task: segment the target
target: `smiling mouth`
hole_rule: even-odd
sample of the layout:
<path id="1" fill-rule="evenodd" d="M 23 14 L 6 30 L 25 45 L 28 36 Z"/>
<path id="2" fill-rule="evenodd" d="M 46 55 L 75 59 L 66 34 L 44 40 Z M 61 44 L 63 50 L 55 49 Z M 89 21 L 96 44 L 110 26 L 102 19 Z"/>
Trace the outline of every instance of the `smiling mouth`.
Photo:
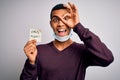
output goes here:
<path id="1" fill-rule="evenodd" d="M 65 36 L 67 31 L 66 29 L 57 29 L 58 35 L 59 36 Z"/>

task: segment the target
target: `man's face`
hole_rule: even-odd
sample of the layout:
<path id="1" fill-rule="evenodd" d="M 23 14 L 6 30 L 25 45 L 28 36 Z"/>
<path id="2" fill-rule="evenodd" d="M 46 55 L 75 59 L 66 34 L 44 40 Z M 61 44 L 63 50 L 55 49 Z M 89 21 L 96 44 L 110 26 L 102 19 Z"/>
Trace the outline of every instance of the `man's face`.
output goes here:
<path id="1" fill-rule="evenodd" d="M 62 20 L 62 19 L 67 20 L 69 19 L 69 16 L 65 15 L 68 13 L 66 9 L 61 9 L 57 10 L 54 10 L 52 13 L 52 18 L 50 22 L 52 28 L 55 34 L 62 37 L 68 35 L 70 32 L 71 28 L 68 28 L 70 27 L 66 25 Z"/>

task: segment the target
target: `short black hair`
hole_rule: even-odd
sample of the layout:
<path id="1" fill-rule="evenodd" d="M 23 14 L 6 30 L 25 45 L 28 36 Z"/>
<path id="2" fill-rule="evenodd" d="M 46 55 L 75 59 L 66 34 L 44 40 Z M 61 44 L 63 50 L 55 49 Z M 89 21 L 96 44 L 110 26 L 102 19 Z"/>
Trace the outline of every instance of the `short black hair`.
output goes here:
<path id="1" fill-rule="evenodd" d="M 54 10 L 65 9 L 67 8 L 63 6 L 65 5 L 61 3 L 56 5 L 52 8 L 50 15 L 50 19 L 52 19 L 52 13 Z"/>

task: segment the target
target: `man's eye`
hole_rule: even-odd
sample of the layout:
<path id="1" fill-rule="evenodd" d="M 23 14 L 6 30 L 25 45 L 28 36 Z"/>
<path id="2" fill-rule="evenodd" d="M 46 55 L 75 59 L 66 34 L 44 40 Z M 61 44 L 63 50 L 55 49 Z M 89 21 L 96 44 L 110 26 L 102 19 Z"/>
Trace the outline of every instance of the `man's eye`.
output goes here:
<path id="1" fill-rule="evenodd" d="M 66 20 L 69 20 L 70 18 L 71 17 L 67 16 L 63 18 Z"/>
<path id="2" fill-rule="evenodd" d="M 55 22 L 59 22 L 59 19 L 57 18 L 53 18 L 52 21 Z"/>

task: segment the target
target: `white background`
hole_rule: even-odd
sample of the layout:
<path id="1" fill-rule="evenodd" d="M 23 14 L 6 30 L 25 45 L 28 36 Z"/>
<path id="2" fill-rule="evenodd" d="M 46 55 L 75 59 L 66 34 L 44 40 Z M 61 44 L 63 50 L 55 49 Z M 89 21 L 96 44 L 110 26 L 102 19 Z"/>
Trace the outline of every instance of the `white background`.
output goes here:
<path id="1" fill-rule="evenodd" d="M 69 1 L 65 0 L 0 0 L 0 80 L 19 80 L 20 73 L 21 73 L 26 57 L 23 51 L 23 48 L 25 44 L 29 39 L 29 29 L 32 27 L 36 28 L 40 28 L 42 31 L 42 43 L 40 44 L 47 43 L 53 40 L 53 33 L 51 28 L 49 24 L 49 19 L 50 11 L 53 6 L 59 3 L 66 3 Z M 119 30 L 120 24 L 120 0 L 68 0 L 71 2 L 75 3 L 79 10 L 80 20 L 83 25 L 87 28 L 88 28 L 93 32 L 98 35 L 101 39 L 113 53 L 115 59 L 113 63 L 110 66 L 106 67 L 90 67 L 87 69 L 86 76 L 86 80 L 119 80 L 120 78 L 120 48 L 120 28 Z M 76 34 L 73 34 L 73 40 L 77 42 L 81 42 Z"/>

